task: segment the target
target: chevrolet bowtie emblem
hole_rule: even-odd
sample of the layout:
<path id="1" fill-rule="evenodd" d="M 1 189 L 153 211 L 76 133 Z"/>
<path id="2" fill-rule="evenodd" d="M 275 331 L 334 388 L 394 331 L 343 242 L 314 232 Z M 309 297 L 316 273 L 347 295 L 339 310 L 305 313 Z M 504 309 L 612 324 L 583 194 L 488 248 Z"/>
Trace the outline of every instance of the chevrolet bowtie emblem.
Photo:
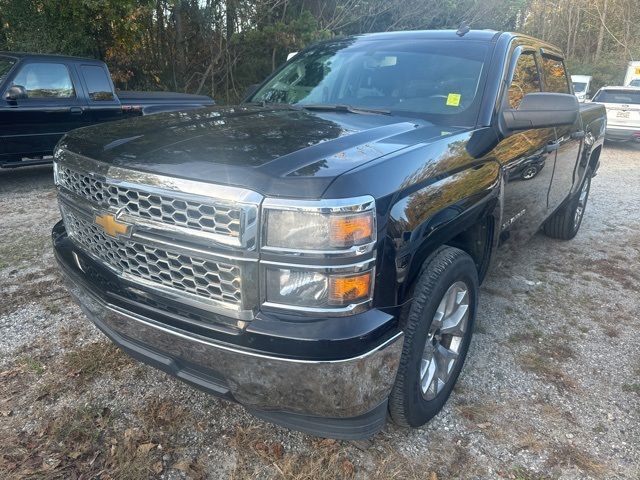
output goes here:
<path id="1" fill-rule="evenodd" d="M 107 213 L 102 215 L 95 215 L 94 223 L 102 228 L 107 235 L 112 237 L 123 236 L 128 236 L 130 232 L 131 225 L 121 222 L 117 220 L 115 215 Z"/>

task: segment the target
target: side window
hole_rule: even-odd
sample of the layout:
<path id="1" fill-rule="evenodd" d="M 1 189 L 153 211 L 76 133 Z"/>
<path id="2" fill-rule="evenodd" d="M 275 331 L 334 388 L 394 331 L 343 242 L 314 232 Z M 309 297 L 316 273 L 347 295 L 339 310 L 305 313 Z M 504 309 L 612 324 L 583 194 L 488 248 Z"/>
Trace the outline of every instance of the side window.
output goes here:
<path id="1" fill-rule="evenodd" d="M 508 100 L 510 108 L 517 109 L 525 94 L 535 92 L 539 92 L 541 88 L 540 76 L 535 57 L 534 52 L 525 52 L 518 58 L 511 84 L 508 91 Z"/>
<path id="2" fill-rule="evenodd" d="M 110 101 L 114 100 L 114 95 L 108 75 L 104 68 L 100 66 L 90 65 L 81 65 L 81 71 L 86 83 L 89 92 L 89 96 L 92 101 Z"/>
<path id="3" fill-rule="evenodd" d="M 19 85 L 25 88 L 29 99 L 57 98 L 71 98 L 75 97 L 75 92 L 71 78 L 68 69 L 64 64 L 48 63 L 30 63 L 22 67 L 14 79 L 11 85 Z"/>
<path id="4" fill-rule="evenodd" d="M 569 85 L 564 66 L 563 61 L 552 57 L 542 56 L 542 63 L 544 74 L 545 86 L 544 90 L 548 92 L 557 93 L 570 93 Z"/>

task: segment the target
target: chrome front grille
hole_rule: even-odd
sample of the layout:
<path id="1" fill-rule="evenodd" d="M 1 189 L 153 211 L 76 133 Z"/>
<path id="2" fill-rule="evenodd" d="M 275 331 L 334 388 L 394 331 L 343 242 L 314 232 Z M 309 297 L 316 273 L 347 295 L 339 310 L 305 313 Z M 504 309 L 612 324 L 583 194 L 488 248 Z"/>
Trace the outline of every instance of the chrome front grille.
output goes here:
<path id="1" fill-rule="evenodd" d="M 156 285 L 179 290 L 199 297 L 238 305 L 242 302 L 240 268 L 235 266 L 168 251 L 135 242 L 125 242 L 107 236 L 96 224 L 85 219 L 68 207 L 63 206 L 61 210 L 67 231 L 73 240 L 82 247 L 85 252 L 107 264 L 111 269 L 124 276 L 133 279 L 139 279 Z"/>
<path id="2" fill-rule="evenodd" d="M 252 319 L 258 309 L 259 295 L 257 284 L 258 269 L 257 234 L 258 210 L 262 197 L 257 193 L 242 189 L 168 177 L 115 167 L 59 149 L 56 153 L 54 172 L 59 193 L 60 208 L 69 237 L 78 248 L 121 278 L 128 280 L 130 287 L 150 292 L 149 299 L 160 297 L 225 316 L 245 321 Z M 111 232 L 102 221 L 105 217 L 124 229 Z"/>
<path id="3" fill-rule="evenodd" d="M 235 206 L 210 199 L 202 199 L 195 201 L 182 198 L 174 192 L 170 195 L 146 191 L 134 187 L 108 183 L 89 174 L 82 173 L 61 165 L 57 170 L 57 176 L 59 185 L 78 197 L 99 205 L 105 205 L 123 213 L 144 218 L 156 222 L 236 238 L 240 236 L 241 218 L 241 209 Z"/>

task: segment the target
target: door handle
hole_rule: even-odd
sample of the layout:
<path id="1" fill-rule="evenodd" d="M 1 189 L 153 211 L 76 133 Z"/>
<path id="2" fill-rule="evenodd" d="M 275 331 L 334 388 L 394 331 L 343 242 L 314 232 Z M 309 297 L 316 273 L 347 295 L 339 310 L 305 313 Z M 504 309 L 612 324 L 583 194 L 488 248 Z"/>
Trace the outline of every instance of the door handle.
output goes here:
<path id="1" fill-rule="evenodd" d="M 552 142 L 554 143 L 550 143 L 545 146 L 545 152 L 548 153 L 553 152 L 551 151 L 556 151 L 559 149 L 560 143 L 558 142 Z"/>
<path id="2" fill-rule="evenodd" d="M 571 133 L 570 138 L 573 139 L 581 139 L 585 137 L 585 132 L 583 131 L 579 131 Z"/>
<path id="3" fill-rule="evenodd" d="M 78 115 L 84 114 L 83 113 L 83 109 L 80 107 L 71 107 L 70 110 L 71 114 Z"/>

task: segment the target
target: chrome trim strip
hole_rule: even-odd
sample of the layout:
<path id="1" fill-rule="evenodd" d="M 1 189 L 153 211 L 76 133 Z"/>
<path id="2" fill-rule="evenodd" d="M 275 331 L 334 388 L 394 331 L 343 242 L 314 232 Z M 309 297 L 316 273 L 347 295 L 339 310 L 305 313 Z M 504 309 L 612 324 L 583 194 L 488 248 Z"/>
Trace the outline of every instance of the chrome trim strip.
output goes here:
<path id="1" fill-rule="evenodd" d="M 343 265 L 314 265 L 272 261 L 260 261 L 261 265 L 293 268 L 300 269 L 312 270 L 324 273 L 331 273 L 335 274 L 344 273 L 356 273 L 371 269 L 375 266 L 375 257 L 370 259 L 355 263 Z"/>
<path id="2" fill-rule="evenodd" d="M 364 255 L 373 251 L 376 245 L 375 241 L 367 244 L 349 247 L 348 249 L 336 250 L 304 250 L 279 247 L 274 247 L 266 245 L 261 245 L 261 251 L 291 257 L 324 258 L 341 258 L 354 257 Z"/>
<path id="3" fill-rule="evenodd" d="M 372 306 L 372 300 L 369 299 L 361 303 L 351 304 L 345 307 L 330 308 L 314 307 L 305 307 L 266 301 L 261 306 L 276 310 L 300 313 L 304 315 L 318 314 L 339 317 L 344 316 L 348 316 L 366 311 Z"/>
<path id="4" fill-rule="evenodd" d="M 244 188 L 196 181 L 156 174 L 114 166 L 61 148 L 56 151 L 55 162 L 63 160 L 64 164 L 79 169 L 84 173 L 102 175 L 139 189 L 140 187 L 149 186 L 176 192 L 198 195 L 212 199 L 226 200 L 235 203 L 259 204 L 263 197 L 258 193 Z M 91 169 L 87 169 L 87 165 L 91 165 Z"/>
<path id="5" fill-rule="evenodd" d="M 263 210 L 271 208 L 281 210 L 305 211 L 309 212 L 329 214 L 330 213 L 350 213 L 367 211 L 375 208 L 375 200 L 372 196 L 366 195 L 366 196 L 338 199 L 303 200 L 267 197 L 263 200 Z"/>
<path id="6" fill-rule="evenodd" d="M 229 352 L 245 355 L 256 358 L 279 361 L 290 363 L 307 364 L 337 364 L 355 361 L 364 359 L 394 343 L 405 335 L 401 330 L 389 339 L 371 350 L 358 356 L 345 359 L 335 360 L 324 360 L 320 361 L 316 360 L 292 359 L 284 357 L 279 357 L 261 354 L 231 347 L 218 343 L 212 342 L 202 337 L 185 333 L 177 329 L 161 325 L 150 319 L 144 318 L 122 309 L 106 302 L 103 307 L 115 313 L 124 316 L 131 320 L 142 323 L 158 330 L 204 345 Z"/>

